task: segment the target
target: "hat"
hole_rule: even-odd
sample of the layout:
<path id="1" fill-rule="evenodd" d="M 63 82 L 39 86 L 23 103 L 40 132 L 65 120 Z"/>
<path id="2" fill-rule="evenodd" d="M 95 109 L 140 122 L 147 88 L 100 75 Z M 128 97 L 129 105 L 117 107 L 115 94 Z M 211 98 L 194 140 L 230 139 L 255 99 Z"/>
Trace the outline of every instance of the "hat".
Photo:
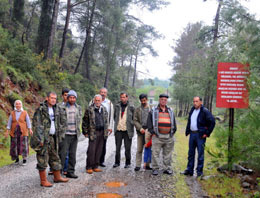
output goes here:
<path id="1" fill-rule="evenodd" d="M 164 98 L 168 98 L 170 97 L 166 94 L 161 94 L 160 93 L 159 98 L 166 97 Z"/>
<path id="2" fill-rule="evenodd" d="M 71 96 L 75 96 L 77 99 L 77 94 L 74 90 L 70 90 L 68 93 L 67 99 L 68 98 Z"/>

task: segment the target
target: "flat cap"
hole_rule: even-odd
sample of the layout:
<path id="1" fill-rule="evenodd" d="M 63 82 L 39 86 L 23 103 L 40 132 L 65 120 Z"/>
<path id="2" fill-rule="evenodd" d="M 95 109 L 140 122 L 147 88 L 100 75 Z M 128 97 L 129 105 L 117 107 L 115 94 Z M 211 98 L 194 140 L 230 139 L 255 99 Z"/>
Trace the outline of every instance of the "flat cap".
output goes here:
<path id="1" fill-rule="evenodd" d="M 168 98 L 170 97 L 166 94 L 161 94 L 160 93 L 159 98 L 166 97 L 164 98 Z"/>

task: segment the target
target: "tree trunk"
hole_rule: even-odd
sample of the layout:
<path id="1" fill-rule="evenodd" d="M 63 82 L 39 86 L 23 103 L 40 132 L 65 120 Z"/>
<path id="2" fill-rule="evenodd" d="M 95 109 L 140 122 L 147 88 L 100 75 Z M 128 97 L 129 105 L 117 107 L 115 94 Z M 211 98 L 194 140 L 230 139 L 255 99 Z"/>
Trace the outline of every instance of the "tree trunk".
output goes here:
<path id="1" fill-rule="evenodd" d="M 41 7 L 41 14 L 39 23 L 38 32 L 37 38 L 35 44 L 37 53 L 39 53 L 39 54 L 43 52 L 46 53 L 47 51 L 48 40 L 50 36 L 51 32 L 52 20 L 53 4 L 54 0 L 42 0 Z"/>
<path id="2" fill-rule="evenodd" d="M 137 63 L 139 48 L 139 42 L 138 42 L 135 55 L 135 60 L 134 69 L 134 73 L 133 78 L 132 87 L 135 87 L 136 75 Z"/>
<path id="3" fill-rule="evenodd" d="M 66 45 L 66 38 L 69 25 L 70 20 L 71 8 L 71 0 L 67 0 L 67 6 L 66 19 L 64 28 L 63 33 L 61 46 L 59 56 L 60 61 L 63 57 L 64 53 L 64 49 Z"/>
<path id="4" fill-rule="evenodd" d="M 127 85 L 129 85 L 130 77 L 130 73 L 132 66 L 132 62 L 133 56 L 131 53 L 130 61 L 128 69 L 127 78 Z"/>
<path id="5" fill-rule="evenodd" d="M 11 20 L 12 19 L 13 11 L 12 7 L 13 5 L 13 0 L 10 0 L 8 1 L 10 6 L 9 13 L 9 19 Z"/>
<path id="6" fill-rule="evenodd" d="M 27 24 L 26 29 L 23 33 L 22 36 L 22 43 L 24 46 L 25 40 L 28 42 L 30 33 L 30 31 L 32 24 L 33 19 L 35 12 L 36 7 L 38 3 L 37 2 L 32 4 L 32 9 L 31 16 Z"/>
<path id="7" fill-rule="evenodd" d="M 53 10 L 51 26 L 50 35 L 48 40 L 48 44 L 47 49 L 46 58 L 52 58 L 53 54 L 53 47 L 54 43 L 55 35 L 57 24 L 57 20 L 59 8 L 59 0 L 55 0 Z"/>
<path id="8" fill-rule="evenodd" d="M 79 65 L 80 67 L 81 60 L 83 56 L 84 53 L 87 40 L 87 39 L 86 37 L 81 51 L 81 53 L 77 63 L 76 67 L 74 71 L 74 73 L 75 75 L 78 71 Z"/>
<path id="9" fill-rule="evenodd" d="M 135 54 L 135 58 L 134 71 L 133 78 L 132 87 L 135 87 L 136 76 L 136 72 L 137 64 L 138 57 L 137 53 Z"/>
<path id="10" fill-rule="evenodd" d="M 89 53 L 90 53 L 91 37 L 91 31 L 93 22 L 94 14 L 96 6 L 96 0 L 94 0 L 92 5 L 90 17 L 89 16 L 88 26 L 86 30 L 86 45 L 84 53 L 85 61 L 85 66 L 86 72 L 85 77 L 89 80 L 91 81 L 91 75 L 90 73 L 91 69 L 90 69 L 91 67 Z"/>
<path id="11" fill-rule="evenodd" d="M 215 61 L 215 57 L 216 47 L 215 45 L 217 41 L 218 37 L 219 28 L 219 24 L 220 12 L 223 1 L 224 0 L 219 0 L 219 2 L 214 22 L 215 23 L 214 28 L 213 38 L 212 47 L 212 54 L 210 67 L 211 73 L 214 67 Z M 204 102 L 204 106 L 210 110 L 211 112 L 212 110 L 212 103 L 213 99 L 211 97 L 213 94 L 212 86 L 212 82 L 213 81 L 209 80 L 206 87 L 205 92 Z"/>

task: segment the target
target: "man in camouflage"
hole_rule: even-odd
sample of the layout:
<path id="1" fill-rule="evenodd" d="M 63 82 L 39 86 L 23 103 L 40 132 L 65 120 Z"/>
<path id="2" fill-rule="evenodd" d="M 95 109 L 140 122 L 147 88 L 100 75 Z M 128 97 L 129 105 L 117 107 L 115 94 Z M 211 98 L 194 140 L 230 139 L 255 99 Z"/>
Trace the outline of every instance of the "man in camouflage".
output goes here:
<path id="1" fill-rule="evenodd" d="M 37 160 L 37 168 L 39 171 L 41 181 L 41 185 L 45 187 L 50 187 L 53 185 L 47 180 L 46 175 L 46 170 L 48 163 L 53 171 L 54 177 L 54 182 L 67 182 L 69 179 L 62 178 L 60 174 L 61 166 L 60 159 L 58 155 L 58 145 L 62 138 L 64 131 L 63 129 L 66 124 L 66 119 L 65 115 L 66 115 L 65 109 L 61 109 L 57 110 L 56 104 L 57 96 L 55 92 L 51 92 L 47 94 L 46 102 L 41 104 L 34 114 L 33 119 L 33 129 L 34 133 L 31 139 L 30 143 L 32 148 L 36 151 L 37 155 L 36 154 Z"/>
<path id="2" fill-rule="evenodd" d="M 94 172 L 102 172 L 102 170 L 98 168 L 103 147 L 104 141 L 108 136 L 108 113 L 105 107 L 101 104 L 102 100 L 102 96 L 97 94 L 94 98 L 94 104 L 93 104 L 86 109 L 85 113 L 83 118 L 82 131 L 85 136 L 85 137 L 89 137 L 89 144 L 87 153 L 86 172 L 90 174 Z"/>

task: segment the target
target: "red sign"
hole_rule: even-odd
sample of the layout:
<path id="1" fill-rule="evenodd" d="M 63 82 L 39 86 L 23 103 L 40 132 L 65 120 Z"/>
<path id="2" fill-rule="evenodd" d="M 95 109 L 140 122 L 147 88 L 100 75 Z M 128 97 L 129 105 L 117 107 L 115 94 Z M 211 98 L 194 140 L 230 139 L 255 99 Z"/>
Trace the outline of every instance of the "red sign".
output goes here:
<path id="1" fill-rule="evenodd" d="M 218 64 L 217 85 L 217 90 L 216 107 L 223 108 L 248 108 L 249 104 L 249 101 L 247 85 L 246 81 L 248 76 L 249 76 L 249 65 L 244 65 L 240 63 L 229 63 L 221 62 Z"/>

